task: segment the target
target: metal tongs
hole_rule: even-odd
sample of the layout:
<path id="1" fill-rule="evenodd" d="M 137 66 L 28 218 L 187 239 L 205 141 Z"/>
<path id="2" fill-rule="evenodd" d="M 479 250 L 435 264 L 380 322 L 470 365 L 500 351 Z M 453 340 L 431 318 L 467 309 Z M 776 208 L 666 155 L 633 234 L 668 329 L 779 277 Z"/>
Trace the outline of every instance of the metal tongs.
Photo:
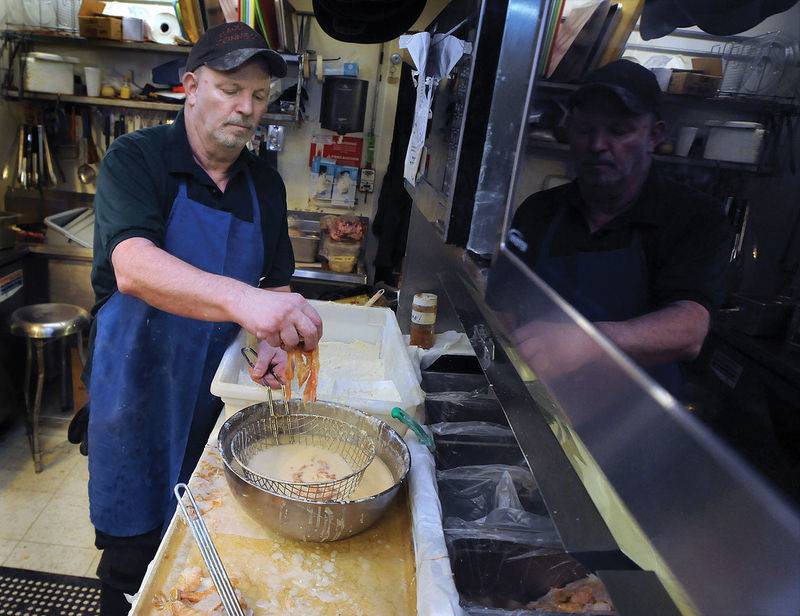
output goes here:
<path id="1" fill-rule="evenodd" d="M 258 356 L 257 351 L 251 347 L 244 347 L 239 350 L 250 367 L 254 370 Z M 269 403 L 270 413 L 275 416 L 274 401 L 271 388 L 263 380 L 261 383 L 267 390 Z M 281 388 L 283 396 L 283 403 L 285 415 L 291 414 L 288 404 L 286 386 L 282 384 Z"/>
<path id="2" fill-rule="evenodd" d="M 218 593 L 223 606 L 228 616 L 245 616 L 226 571 L 201 516 L 200 510 L 188 486 L 183 483 L 178 483 L 174 489 L 178 504 L 193 535 Z M 193 514 L 190 514 L 189 510 L 183 500 L 181 490 L 188 497 Z"/>

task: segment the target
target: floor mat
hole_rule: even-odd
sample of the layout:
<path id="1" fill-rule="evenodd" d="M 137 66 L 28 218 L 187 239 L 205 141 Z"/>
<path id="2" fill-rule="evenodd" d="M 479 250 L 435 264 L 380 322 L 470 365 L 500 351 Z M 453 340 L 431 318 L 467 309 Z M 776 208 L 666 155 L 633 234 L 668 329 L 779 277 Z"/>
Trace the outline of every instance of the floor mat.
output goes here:
<path id="1" fill-rule="evenodd" d="M 0 616 L 94 616 L 100 614 L 100 581 L 95 579 L 25 570 L 13 568 L 0 567 Z"/>

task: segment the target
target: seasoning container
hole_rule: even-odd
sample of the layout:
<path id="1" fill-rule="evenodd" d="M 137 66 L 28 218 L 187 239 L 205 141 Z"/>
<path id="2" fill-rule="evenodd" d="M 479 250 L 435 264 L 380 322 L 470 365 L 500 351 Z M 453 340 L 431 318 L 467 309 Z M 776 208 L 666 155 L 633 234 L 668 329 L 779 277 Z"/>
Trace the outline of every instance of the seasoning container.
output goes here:
<path id="1" fill-rule="evenodd" d="M 414 296 L 412 304 L 412 312 L 410 334 L 410 344 L 427 350 L 433 346 L 435 339 L 434 333 L 438 302 L 437 295 L 430 293 L 419 293 Z"/>

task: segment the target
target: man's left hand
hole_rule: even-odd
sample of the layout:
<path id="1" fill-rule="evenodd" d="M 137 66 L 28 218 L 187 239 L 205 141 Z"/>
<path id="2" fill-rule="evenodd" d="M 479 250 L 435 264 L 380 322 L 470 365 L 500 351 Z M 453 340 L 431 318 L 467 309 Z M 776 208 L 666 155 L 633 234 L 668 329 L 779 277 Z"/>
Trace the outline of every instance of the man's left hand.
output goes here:
<path id="1" fill-rule="evenodd" d="M 284 381 L 288 358 L 286 351 L 280 348 L 273 347 L 265 341 L 261 341 L 257 347 L 258 357 L 254 367 L 250 371 L 251 378 L 256 382 L 268 385 L 271 389 L 279 389 Z"/>

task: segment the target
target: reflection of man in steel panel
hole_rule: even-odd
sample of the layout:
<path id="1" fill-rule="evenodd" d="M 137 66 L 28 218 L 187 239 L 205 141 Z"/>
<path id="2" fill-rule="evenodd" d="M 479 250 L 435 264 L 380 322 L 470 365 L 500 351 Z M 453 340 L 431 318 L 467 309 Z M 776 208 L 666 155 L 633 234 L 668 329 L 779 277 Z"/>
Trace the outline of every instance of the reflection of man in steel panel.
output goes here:
<path id="1" fill-rule="evenodd" d="M 661 92 L 651 71 L 622 59 L 596 70 L 569 100 L 568 128 L 570 149 L 577 176 L 574 182 L 529 196 L 517 210 L 507 237 L 507 246 L 556 291 L 598 327 L 617 346 L 650 371 L 653 376 L 674 393 L 680 389 L 681 377 L 677 362 L 693 359 L 699 352 L 708 330 L 710 313 L 722 299 L 720 285 L 729 247 L 729 229 L 718 205 L 706 195 L 661 176 L 652 164 L 654 151 L 664 138 L 666 127 L 660 115 Z M 554 332 L 547 335 L 538 326 L 516 332 L 527 357 L 549 348 L 551 363 L 554 348 L 569 353 L 569 345 Z"/>

